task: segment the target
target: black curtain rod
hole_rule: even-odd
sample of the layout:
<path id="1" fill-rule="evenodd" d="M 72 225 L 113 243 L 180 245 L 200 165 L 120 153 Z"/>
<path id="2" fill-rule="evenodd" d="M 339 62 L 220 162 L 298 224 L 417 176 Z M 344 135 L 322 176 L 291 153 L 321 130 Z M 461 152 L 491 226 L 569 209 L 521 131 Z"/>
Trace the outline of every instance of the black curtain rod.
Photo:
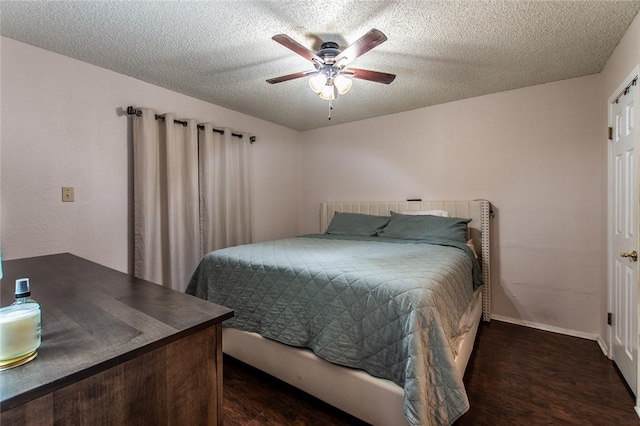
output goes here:
<path id="1" fill-rule="evenodd" d="M 142 111 L 131 106 L 128 106 L 126 112 L 129 116 L 130 115 L 142 116 Z M 182 125 L 186 127 L 188 123 L 185 121 L 174 119 L 174 123 Z M 158 120 L 165 121 L 165 116 L 163 115 L 156 114 L 154 119 Z M 224 135 L 225 131 L 221 129 L 212 128 L 213 132 L 220 133 L 218 134 Z M 231 133 L 233 137 L 237 137 L 241 139 L 244 138 L 242 134 L 235 133 Z M 250 136 L 249 141 L 253 144 L 256 140 L 256 136 Z M 204 129 L 204 125 L 198 125 L 197 127 L 202 130 Z"/>

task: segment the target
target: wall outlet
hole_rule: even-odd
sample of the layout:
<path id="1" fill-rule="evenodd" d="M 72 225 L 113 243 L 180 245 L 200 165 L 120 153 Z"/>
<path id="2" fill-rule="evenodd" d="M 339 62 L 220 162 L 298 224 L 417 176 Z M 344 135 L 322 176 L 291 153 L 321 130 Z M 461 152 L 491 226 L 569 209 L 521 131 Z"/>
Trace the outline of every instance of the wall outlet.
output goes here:
<path id="1" fill-rule="evenodd" d="M 65 202 L 74 202 L 74 187 L 62 187 L 62 201 Z"/>

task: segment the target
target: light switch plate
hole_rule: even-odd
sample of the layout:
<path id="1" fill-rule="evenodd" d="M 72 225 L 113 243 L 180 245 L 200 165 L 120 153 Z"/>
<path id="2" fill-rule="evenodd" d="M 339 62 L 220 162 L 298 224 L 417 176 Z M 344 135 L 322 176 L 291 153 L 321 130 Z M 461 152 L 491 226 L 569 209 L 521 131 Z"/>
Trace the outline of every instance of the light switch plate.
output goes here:
<path id="1" fill-rule="evenodd" d="M 74 202 L 74 187 L 62 187 L 62 201 L 65 202 Z"/>

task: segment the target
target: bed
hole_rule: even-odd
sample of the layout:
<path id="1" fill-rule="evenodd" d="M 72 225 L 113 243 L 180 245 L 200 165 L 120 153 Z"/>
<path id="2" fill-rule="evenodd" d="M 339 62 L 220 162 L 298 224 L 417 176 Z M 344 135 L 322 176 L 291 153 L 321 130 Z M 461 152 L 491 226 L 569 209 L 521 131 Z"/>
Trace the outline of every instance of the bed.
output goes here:
<path id="1" fill-rule="evenodd" d="M 451 424 L 469 408 L 462 379 L 480 320 L 490 318 L 490 286 L 489 239 L 490 205 L 487 200 L 442 202 L 327 202 L 320 206 L 320 234 L 229 248 L 209 253 L 203 258 L 187 288 L 188 293 L 233 308 L 237 314 L 223 330 L 223 349 L 225 353 L 277 377 L 369 423 L 376 425 L 423 424 Z M 416 228 L 412 224 L 450 224 L 458 240 L 464 222 L 462 242 L 437 235 L 413 237 L 402 233 Z M 419 213 L 447 210 L 451 219 L 427 217 Z M 363 235 L 351 235 L 351 230 L 356 228 L 363 224 Z M 377 223 L 388 216 L 392 217 L 380 227 Z M 375 221 L 378 231 L 368 235 Z"/>

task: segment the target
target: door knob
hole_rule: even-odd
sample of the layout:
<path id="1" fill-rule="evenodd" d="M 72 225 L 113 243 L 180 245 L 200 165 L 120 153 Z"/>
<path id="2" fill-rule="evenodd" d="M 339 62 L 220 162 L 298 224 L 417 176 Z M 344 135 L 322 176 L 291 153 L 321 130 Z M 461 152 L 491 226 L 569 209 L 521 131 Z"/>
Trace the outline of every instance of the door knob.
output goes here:
<path id="1" fill-rule="evenodd" d="M 635 250 L 629 253 L 627 252 L 620 253 L 620 256 L 624 258 L 628 258 L 630 261 L 634 261 L 634 262 L 638 260 L 638 254 Z"/>

